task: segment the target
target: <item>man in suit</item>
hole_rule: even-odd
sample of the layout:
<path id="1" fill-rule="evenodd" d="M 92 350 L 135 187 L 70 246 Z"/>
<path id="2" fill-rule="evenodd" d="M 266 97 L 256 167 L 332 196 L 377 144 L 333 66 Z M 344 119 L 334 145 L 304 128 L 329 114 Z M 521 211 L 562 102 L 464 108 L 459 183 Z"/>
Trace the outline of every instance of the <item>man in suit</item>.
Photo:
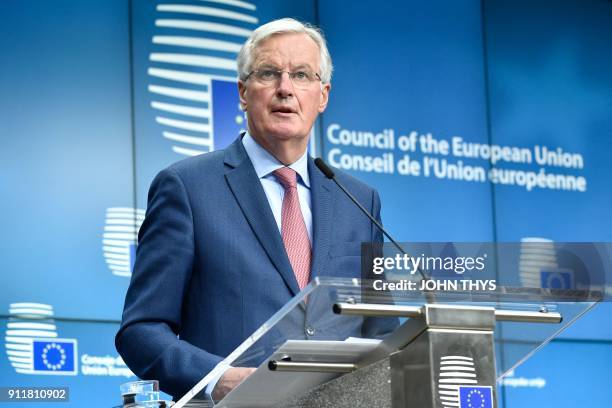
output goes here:
<path id="1" fill-rule="evenodd" d="M 281 19 L 259 27 L 246 42 L 238 57 L 240 103 L 247 116 L 248 131 L 226 149 L 181 161 L 160 172 L 151 185 L 146 217 L 140 230 L 136 264 L 126 299 L 121 327 L 116 337 L 116 347 L 129 367 L 141 378 L 159 379 L 161 389 L 179 398 L 216 366 L 246 338 L 293 297 L 315 276 L 360 277 L 360 242 L 383 241 L 380 232 L 315 166 L 306 149 L 316 116 L 325 110 L 328 102 L 332 65 L 325 41 L 317 29 L 290 19 Z M 216 399 L 220 399 L 252 372 L 252 368 L 229 367 L 205 390 Z M 380 204 L 376 190 L 340 172 L 336 177 L 349 188 L 363 206 L 379 218 Z M 317 328 L 305 316 L 299 323 L 303 338 L 317 338 Z"/>

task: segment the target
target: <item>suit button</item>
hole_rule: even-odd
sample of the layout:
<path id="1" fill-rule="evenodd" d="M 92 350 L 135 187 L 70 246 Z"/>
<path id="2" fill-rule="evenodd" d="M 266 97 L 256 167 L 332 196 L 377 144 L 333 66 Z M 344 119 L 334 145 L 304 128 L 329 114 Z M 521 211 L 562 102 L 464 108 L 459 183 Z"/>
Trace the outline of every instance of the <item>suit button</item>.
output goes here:
<path id="1" fill-rule="evenodd" d="M 307 326 L 305 331 L 308 336 L 314 336 L 315 334 L 315 329 L 313 327 L 309 326 Z"/>

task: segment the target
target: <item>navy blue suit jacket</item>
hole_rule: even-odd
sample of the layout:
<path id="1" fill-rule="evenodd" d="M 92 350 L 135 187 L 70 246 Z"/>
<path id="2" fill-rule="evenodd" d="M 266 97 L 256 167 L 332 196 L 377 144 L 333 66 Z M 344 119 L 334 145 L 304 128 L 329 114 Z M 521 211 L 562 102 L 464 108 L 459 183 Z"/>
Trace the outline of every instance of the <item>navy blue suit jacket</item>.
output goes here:
<path id="1" fill-rule="evenodd" d="M 150 187 L 146 217 L 140 230 L 136 261 L 131 282 L 126 297 L 122 323 L 116 338 L 117 349 L 129 367 L 142 379 L 159 379 L 162 390 L 178 398 L 190 389 L 248 336 L 299 292 L 278 228 L 261 184 L 240 138 L 226 149 L 183 160 L 160 172 Z M 326 179 L 309 158 L 308 169 L 310 178 L 313 221 L 313 252 L 311 276 L 360 277 L 360 242 L 382 241 L 379 231 L 337 187 L 331 180 Z M 337 177 L 369 211 L 379 218 L 380 204 L 376 191 L 344 173 L 337 172 Z"/>

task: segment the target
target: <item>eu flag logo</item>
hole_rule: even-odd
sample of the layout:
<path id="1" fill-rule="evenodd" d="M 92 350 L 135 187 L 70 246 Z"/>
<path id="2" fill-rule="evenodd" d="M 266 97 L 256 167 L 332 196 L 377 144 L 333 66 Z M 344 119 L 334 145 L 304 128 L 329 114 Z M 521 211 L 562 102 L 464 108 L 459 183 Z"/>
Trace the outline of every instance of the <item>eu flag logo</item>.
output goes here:
<path id="1" fill-rule="evenodd" d="M 246 126 L 244 122 L 244 113 L 240 110 L 239 99 L 236 82 L 212 79 L 211 83 L 213 104 L 212 108 L 213 120 L 212 119 L 214 142 L 214 150 L 222 149 L 230 145 L 237 138 L 240 133 Z"/>
<path id="2" fill-rule="evenodd" d="M 136 253 L 137 245 L 136 243 L 130 243 L 129 246 L 129 252 L 130 266 L 130 270 L 133 271 L 136 257 Z"/>
<path id="3" fill-rule="evenodd" d="M 72 339 L 32 339 L 33 361 L 33 371 L 38 374 L 77 375 L 77 357 L 76 340 Z"/>
<path id="4" fill-rule="evenodd" d="M 459 389 L 460 408 L 493 408 L 492 387 L 488 386 L 460 386 Z"/>
<path id="5" fill-rule="evenodd" d="M 541 281 L 541 287 L 551 289 L 571 289 L 574 287 L 573 282 L 573 275 L 571 271 L 563 269 L 549 270 L 542 269 L 540 273 Z"/>

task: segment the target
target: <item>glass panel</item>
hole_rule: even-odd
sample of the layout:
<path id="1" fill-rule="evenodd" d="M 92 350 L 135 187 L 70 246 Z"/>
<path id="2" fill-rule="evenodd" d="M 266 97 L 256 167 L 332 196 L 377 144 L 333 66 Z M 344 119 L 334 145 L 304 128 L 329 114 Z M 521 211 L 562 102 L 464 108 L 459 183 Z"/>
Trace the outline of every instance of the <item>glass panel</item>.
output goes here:
<path id="1" fill-rule="evenodd" d="M 288 340 L 319 341 L 353 341 L 357 338 L 382 339 L 406 321 L 406 318 L 388 317 L 365 317 L 334 314 L 333 307 L 334 303 L 377 303 L 385 305 L 422 306 L 425 302 L 423 294 L 418 292 L 385 293 L 363 290 L 370 282 L 353 279 L 317 278 L 297 296 L 263 325 L 226 358 L 223 366 L 219 366 L 205 377 L 203 383 L 183 398 L 189 398 L 198 393 L 210 381 L 222 373 L 227 366 L 240 367 L 257 367 L 268 362 L 269 358 Z M 497 372 L 499 376 L 526 359 L 545 343 L 591 308 L 598 299 L 593 294 L 588 301 L 574 302 L 560 302 L 558 292 L 553 295 L 542 289 L 524 289 L 499 287 L 495 292 L 461 292 L 449 294 L 437 293 L 435 301 L 440 304 L 484 306 L 495 306 L 499 309 L 539 312 L 560 312 L 565 319 L 560 323 L 497 322 L 496 342 L 500 345 L 512 340 L 513 348 L 498 347 L 497 360 Z M 325 347 L 333 347 L 335 343 L 325 343 Z M 517 338 L 524 340 L 517 346 Z"/>

